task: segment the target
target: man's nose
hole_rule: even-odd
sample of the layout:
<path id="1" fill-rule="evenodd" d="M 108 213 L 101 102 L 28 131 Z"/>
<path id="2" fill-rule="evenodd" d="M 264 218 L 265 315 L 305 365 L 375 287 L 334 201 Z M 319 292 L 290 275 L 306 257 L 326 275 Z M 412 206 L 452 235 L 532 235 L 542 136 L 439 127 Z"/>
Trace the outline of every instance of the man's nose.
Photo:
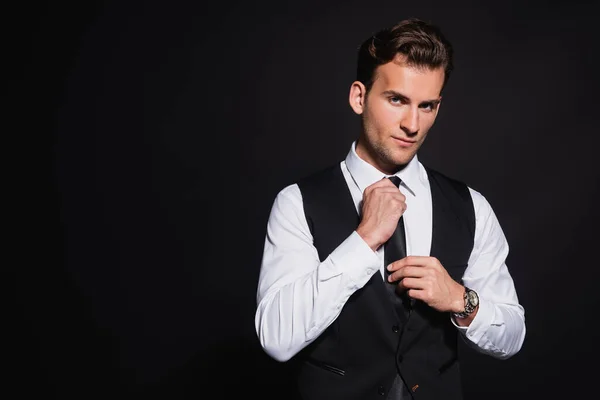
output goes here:
<path id="1" fill-rule="evenodd" d="M 400 122 L 400 126 L 402 130 L 404 130 L 407 135 L 414 135 L 418 133 L 419 129 L 419 114 L 418 110 L 412 107 L 407 110 Z"/>

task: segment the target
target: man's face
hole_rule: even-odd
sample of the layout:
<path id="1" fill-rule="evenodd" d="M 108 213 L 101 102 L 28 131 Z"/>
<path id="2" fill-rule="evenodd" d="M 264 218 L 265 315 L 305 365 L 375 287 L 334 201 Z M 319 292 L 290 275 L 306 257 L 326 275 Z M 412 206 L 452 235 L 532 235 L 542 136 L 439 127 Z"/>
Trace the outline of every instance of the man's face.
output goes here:
<path id="1" fill-rule="evenodd" d="M 409 67 L 403 62 L 403 58 L 399 56 L 393 61 L 378 67 L 371 90 L 365 96 L 363 83 L 354 82 L 350 94 L 350 103 L 355 112 L 362 115 L 363 130 L 358 141 L 356 151 L 360 157 L 385 173 L 392 174 L 412 159 L 422 144 L 437 115 L 441 98 L 440 94 L 444 81 L 444 68 L 433 69 Z"/>

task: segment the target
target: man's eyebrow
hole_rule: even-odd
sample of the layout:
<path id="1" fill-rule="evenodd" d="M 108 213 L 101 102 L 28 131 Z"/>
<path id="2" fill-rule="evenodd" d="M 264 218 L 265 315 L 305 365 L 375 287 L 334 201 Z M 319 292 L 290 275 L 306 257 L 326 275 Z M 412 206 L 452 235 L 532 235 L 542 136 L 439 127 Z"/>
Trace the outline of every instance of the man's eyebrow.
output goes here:
<path id="1" fill-rule="evenodd" d="M 385 95 L 397 97 L 403 100 L 407 101 L 411 100 L 408 97 L 396 91 L 392 90 L 386 90 L 381 94 Z M 440 103 L 440 99 L 434 99 L 430 100 L 426 100 L 420 103 L 423 104 L 429 104 L 436 105 Z"/>

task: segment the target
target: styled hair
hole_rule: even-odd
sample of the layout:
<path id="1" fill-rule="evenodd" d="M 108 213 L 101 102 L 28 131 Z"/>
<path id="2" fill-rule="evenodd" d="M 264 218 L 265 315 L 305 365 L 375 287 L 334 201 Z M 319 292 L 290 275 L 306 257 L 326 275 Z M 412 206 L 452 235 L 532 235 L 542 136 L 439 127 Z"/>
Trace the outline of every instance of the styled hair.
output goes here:
<path id="1" fill-rule="evenodd" d="M 413 67 L 434 69 L 443 67 L 445 74 L 443 87 L 447 83 L 453 68 L 453 51 L 451 43 L 447 40 L 437 26 L 416 18 L 409 18 L 398 23 L 392 27 L 381 30 L 363 42 L 358 50 L 357 69 L 357 80 L 364 84 L 368 93 L 376 77 L 376 68 L 393 60 L 399 54 L 405 56 L 407 64 Z"/>

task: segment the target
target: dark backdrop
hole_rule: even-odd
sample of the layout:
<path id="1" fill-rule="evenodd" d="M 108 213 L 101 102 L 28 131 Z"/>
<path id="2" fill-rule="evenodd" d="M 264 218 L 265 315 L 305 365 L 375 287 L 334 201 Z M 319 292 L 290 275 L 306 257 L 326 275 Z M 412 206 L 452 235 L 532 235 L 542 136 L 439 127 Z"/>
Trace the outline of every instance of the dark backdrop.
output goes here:
<path id="1" fill-rule="evenodd" d="M 357 134 L 358 120 L 347 104 L 348 88 L 354 77 L 355 51 L 361 41 L 381 27 L 414 15 L 439 24 L 456 47 L 456 69 L 447 89 L 440 115 L 420 153 L 422 161 L 468 183 L 487 197 L 497 214 L 511 246 L 508 264 L 526 312 L 527 337 L 521 353 L 503 362 L 464 352 L 465 390 L 469 399 L 573 398 L 595 388 L 598 333 L 592 327 L 598 304 L 597 235 L 599 188 L 597 109 L 596 35 L 593 3 L 577 2 L 444 2 L 365 1 L 231 2 L 84 2 L 13 5 L 5 9 L 4 64 L 12 69 L 5 76 L 9 102 L 4 135 L 23 140 L 23 154 L 7 170 L 17 185 L 12 197 L 23 211 L 7 213 L 19 222 L 11 233 L 19 257 L 8 263 L 13 291 L 4 315 L 6 382 L 23 398 L 36 392 L 47 398 L 113 398 L 118 395 L 145 398 L 282 398 L 286 365 L 271 360 L 259 349 L 254 330 L 255 292 L 267 217 L 276 192 L 296 179 L 344 157 Z"/>

